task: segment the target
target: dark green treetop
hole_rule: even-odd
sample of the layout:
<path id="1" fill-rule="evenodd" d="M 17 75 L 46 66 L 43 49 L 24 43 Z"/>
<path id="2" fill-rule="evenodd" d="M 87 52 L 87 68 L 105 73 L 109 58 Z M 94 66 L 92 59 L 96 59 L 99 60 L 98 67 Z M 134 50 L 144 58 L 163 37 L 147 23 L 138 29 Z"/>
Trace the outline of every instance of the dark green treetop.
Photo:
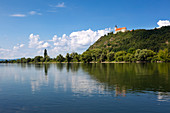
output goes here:
<path id="1" fill-rule="evenodd" d="M 44 53 L 44 58 L 46 58 L 48 56 L 47 51 L 45 48 Z"/>

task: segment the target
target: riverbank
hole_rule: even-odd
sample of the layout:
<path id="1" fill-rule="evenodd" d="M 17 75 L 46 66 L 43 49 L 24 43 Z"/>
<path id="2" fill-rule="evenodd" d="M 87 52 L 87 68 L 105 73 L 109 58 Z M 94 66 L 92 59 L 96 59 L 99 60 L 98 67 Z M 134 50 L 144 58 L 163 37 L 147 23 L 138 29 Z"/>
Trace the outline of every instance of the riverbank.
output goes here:
<path id="1" fill-rule="evenodd" d="M 168 63 L 170 62 L 158 61 L 153 62 L 141 61 L 129 62 L 121 61 L 123 62 L 118 62 L 114 61 L 110 62 L 106 61 L 107 62 L 88 62 L 91 63 L 104 63 L 102 64 L 107 63 Z M 49 64 L 62 63 L 69 63 L 67 62 L 30 62 L 27 64 Z M 82 62 L 68 62 L 71 63 L 84 63 Z M 20 64 L 25 64 L 23 63 L 17 63 Z M 6 63 L 10 63 L 12 62 L 8 62 Z M 4 62 L 3 61 L 3 63 L 4 63 Z"/>

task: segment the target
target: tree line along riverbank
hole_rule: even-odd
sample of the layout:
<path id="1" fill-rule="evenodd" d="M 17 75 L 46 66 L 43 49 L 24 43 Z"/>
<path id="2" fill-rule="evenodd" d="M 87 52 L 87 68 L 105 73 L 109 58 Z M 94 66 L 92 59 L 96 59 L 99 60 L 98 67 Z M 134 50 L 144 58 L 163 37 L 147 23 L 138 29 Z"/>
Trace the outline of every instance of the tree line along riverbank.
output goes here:
<path id="1" fill-rule="evenodd" d="M 75 52 L 71 53 L 67 53 L 66 56 L 64 56 L 60 54 L 54 58 L 50 58 L 47 53 L 47 51 L 45 48 L 44 52 L 44 56 L 36 56 L 33 58 L 22 58 L 14 60 L 6 60 L 0 61 L 0 63 L 49 63 L 56 62 L 60 63 L 63 62 L 71 63 L 69 62 L 76 63 L 94 63 L 98 62 L 103 63 L 132 62 L 169 62 L 170 60 L 170 55 L 169 50 L 170 52 L 170 26 L 164 26 L 164 27 L 152 29 L 150 30 L 141 29 L 124 32 L 112 33 L 114 32 L 108 33 L 108 34 L 101 37 L 92 45 L 84 52 L 81 54 L 79 54 Z"/>
<path id="2" fill-rule="evenodd" d="M 139 63 L 140 62 L 170 62 L 170 55 L 168 51 L 168 49 L 160 50 L 157 52 L 151 51 L 153 50 L 142 49 L 138 49 L 136 50 L 132 48 L 131 48 L 127 51 L 109 52 L 106 50 L 98 49 L 88 50 L 81 54 L 79 54 L 75 52 L 71 53 L 72 54 L 67 53 L 66 56 L 64 56 L 60 54 L 54 58 L 50 58 L 50 56 L 48 56 L 46 48 L 44 51 L 44 56 L 36 56 L 33 58 L 24 58 L 13 60 L 8 60 L 0 61 L 0 63 L 120 63 L 135 62 Z"/>

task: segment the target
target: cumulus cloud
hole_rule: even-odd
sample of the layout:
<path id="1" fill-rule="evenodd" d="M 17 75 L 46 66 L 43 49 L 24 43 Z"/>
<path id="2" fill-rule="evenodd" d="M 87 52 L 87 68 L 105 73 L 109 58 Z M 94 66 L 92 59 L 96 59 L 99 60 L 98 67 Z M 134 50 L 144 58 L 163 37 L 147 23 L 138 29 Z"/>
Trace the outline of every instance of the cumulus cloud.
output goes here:
<path id="1" fill-rule="evenodd" d="M 29 43 L 29 48 L 32 48 L 41 49 L 50 47 L 50 44 L 48 42 L 40 41 L 38 40 L 40 39 L 39 35 L 30 34 L 29 39 L 30 40 Z"/>
<path id="2" fill-rule="evenodd" d="M 107 28 L 103 30 L 94 31 L 90 29 L 86 30 L 79 31 L 75 32 L 72 32 L 68 37 L 65 33 L 62 37 L 59 37 L 56 35 L 55 34 L 51 41 L 55 42 L 54 43 L 54 46 L 53 51 L 59 52 L 63 53 L 76 51 L 77 52 L 82 53 L 84 51 L 91 45 L 96 41 L 102 36 L 112 31 L 112 29 L 108 28 Z"/>
<path id="3" fill-rule="evenodd" d="M 170 21 L 168 20 L 160 20 L 156 23 L 160 26 L 157 28 L 161 28 L 163 26 L 170 26 Z"/>
<path id="4" fill-rule="evenodd" d="M 68 35 L 64 34 L 61 36 L 54 35 L 51 39 L 52 40 L 40 40 L 40 36 L 38 35 L 30 34 L 29 36 L 29 40 L 28 44 L 18 44 L 12 47 L 14 48 L 10 49 L 6 49 L 0 48 L 0 59 L 3 58 L 12 58 L 33 57 L 39 55 L 43 55 L 44 48 L 45 49 L 47 49 L 50 57 L 55 57 L 59 54 L 66 55 L 66 53 L 77 52 L 81 54 L 83 52 L 88 49 L 88 47 L 96 41 L 102 36 L 112 31 L 113 30 L 109 28 L 105 28 L 107 29 L 99 30 L 95 31 L 90 29 L 74 32 Z"/>
<path id="5" fill-rule="evenodd" d="M 37 48 L 40 49 L 46 48 L 50 47 L 50 44 L 46 42 L 45 43 L 38 45 Z"/>
<path id="6" fill-rule="evenodd" d="M 112 29 L 107 29 L 95 31 L 93 31 L 90 29 L 85 31 L 84 30 L 82 31 L 75 32 L 71 33 L 69 37 L 70 37 L 71 43 L 71 47 L 74 51 L 75 50 L 79 48 L 85 49 L 86 48 L 92 44 L 96 41 L 102 36 L 112 31 L 110 30 Z"/>
<path id="7" fill-rule="evenodd" d="M 15 46 L 14 45 L 13 50 L 17 50 L 25 46 L 23 45 L 25 44 L 17 44 L 17 46 Z"/>
<path id="8" fill-rule="evenodd" d="M 26 17 L 26 15 L 24 14 L 13 14 L 9 16 L 16 17 Z"/>

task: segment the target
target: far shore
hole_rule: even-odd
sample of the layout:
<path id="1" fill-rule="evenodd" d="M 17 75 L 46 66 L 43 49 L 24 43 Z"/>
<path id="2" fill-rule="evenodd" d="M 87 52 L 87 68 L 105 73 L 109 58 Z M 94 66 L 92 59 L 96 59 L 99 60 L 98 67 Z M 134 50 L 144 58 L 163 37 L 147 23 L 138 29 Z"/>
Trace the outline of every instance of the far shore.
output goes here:
<path id="1" fill-rule="evenodd" d="M 118 62 L 114 61 L 110 62 L 106 61 L 107 62 L 91 62 L 88 64 L 97 63 L 103 63 L 101 64 L 110 63 L 167 63 L 169 62 L 159 61 L 152 62 L 142 61 L 128 62 L 122 61 L 123 62 Z M 63 63 L 64 64 L 65 63 L 69 63 L 67 62 L 36 62 L 38 63 L 32 62 L 27 63 L 30 64 L 50 64 Z M 84 62 L 68 62 L 71 63 L 82 63 Z M 25 63 L 17 63 L 20 64 L 27 64 Z M 87 64 L 89 63 L 84 63 L 86 64 Z"/>

